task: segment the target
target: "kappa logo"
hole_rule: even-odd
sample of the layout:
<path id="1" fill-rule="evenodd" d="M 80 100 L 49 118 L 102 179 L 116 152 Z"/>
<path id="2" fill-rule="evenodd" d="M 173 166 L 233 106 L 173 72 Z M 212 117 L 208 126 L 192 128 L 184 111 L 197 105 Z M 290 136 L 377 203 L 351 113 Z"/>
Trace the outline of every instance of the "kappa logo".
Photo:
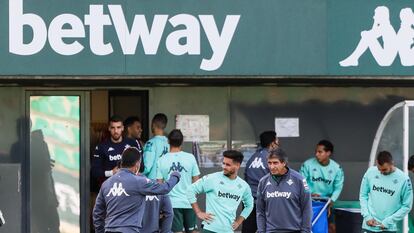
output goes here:
<path id="1" fill-rule="evenodd" d="M 109 147 L 108 150 L 109 151 L 107 152 L 114 151 L 114 148 L 113 147 Z"/>
<path id="2" fill-rule="evenodd" d="M 253 161 L 249 167 L 250 168 L 260 168 L 265 169 L 264 165 L 262 161 L 262 158 L 260 157 L 256 157 Z"/>
<path id="3" fill-rule="evenodd" d="M 153 195 L 147 195 L 146 197 L 146 201 L 155 201 L 153 200 L 159 201 L 159 198 L 157 196 Z"/>
<path id="4" fill-rule="evenodd" d="M 272 185 L 271 184 L 271 182 L 269 180 L 266 184 L 266 186 Z"/>
<path id="5" fill-rule="evenodd" d="M 118 195 L 118 197 L 122 195 L 129 196 L 129 193 L 128 195 L 122 185 L 122 183 L 114 183 L 113 187 L 112 187 L 107 195 L 106 195 L 107 197 L 113 195 L 111 196 L 117 197 Z"/>
<path id="6" fill-rule="evenodd" d="M 172 164 L 170 168 L 168 173 L 170 173 L 174 171 L 177 171 L 181 173 L 182 171 L 189 172 L 179 163 L 181 162 L 177 162 L 177 164 L 174 162 L 172 162 Z"/>
<path id="7" fill-rule="evenodd" d="M 398 55 L 399 55 L 402 66 L 414 66 L 414 49 L 412 47 L 414 36 L 414 30 L 413 26 L 414 22 L 414 14 L 411 8 L 402 8 L 399 14 L 401 23 L 398 32 L 396 32 L 390 21 L 389 9 L 385 6 L 379 6 L 375 9 L 373 18 L 374 22 L 371 29 L 365 30 L 360 33 L 361 37 L 354 51 L 345 59 L 339 62 L 339 65 L 343 67 L 358 66 L 360 57 L 369 50 L 378 65 L 384 67 L 391 66 Z"/>
<path id="8" fill-rule="evenodd" d="M 310 190 L 307 182 L 306 179 L 304 179 L 302 180 L 305 191 L 309 191 Z"/>

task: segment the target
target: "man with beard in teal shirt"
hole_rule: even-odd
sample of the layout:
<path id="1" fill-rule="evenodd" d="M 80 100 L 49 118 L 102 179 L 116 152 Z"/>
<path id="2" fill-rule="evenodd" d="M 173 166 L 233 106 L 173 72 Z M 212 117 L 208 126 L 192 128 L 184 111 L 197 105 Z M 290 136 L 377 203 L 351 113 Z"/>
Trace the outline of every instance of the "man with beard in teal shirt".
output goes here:
<path id="1" fill-rule="evenodd" d="M 402 220 L 408 214 L 412 207 L 413 196 L 412 185 L 409 177 L 400 170 L 394 166 L 392 155 L 387 151 L 380 151 L 376 160 L 376 167 L 369 168 L 363 177 L 360 189 L 360 197 L 361 213 L 364 219 L 362 226 L 364 233 L 379 232 L 397 232 L 397 223 Z"/>
<path id="2" fill-rule="evenodd" d="M 223 152 L 223 171 L 207 175 L 203 177 L 188 188 L 187 193 L 188 199 L 198 218 L 203 219 L 203 233 L 209 233 L 213 232 L 218 233 L 233 233 L 249 215 L 253 208 L 253 198 L 249 185 L 237 175 L 238 171 L 243 160 L 242 152 L 231 150 Z M 206 212 L 201 211 L 197 203 L 196 194 L 200 194 L 202 193 L 206 193 Z M 236 212 L 240 202 L 243 202 L 244 208 L 240 216 L 236 218 Z"/>

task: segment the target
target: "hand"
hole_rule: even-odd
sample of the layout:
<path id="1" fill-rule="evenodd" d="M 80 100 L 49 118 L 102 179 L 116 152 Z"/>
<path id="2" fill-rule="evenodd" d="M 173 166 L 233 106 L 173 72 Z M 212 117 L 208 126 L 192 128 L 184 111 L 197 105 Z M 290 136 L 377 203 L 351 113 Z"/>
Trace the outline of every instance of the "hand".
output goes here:
<path id="1" fill-rule="evenodd" d="M 232 225 L 232 229 L 235 230 L 240 226 L 240 225 L 241 224 L 236 221 L 234 221 Z"/>
<path id="2" fill-rule="evenodd" d="M 377 221 L 374 219 L 369 220 L 367 221 L 367 225 L 370 226 L 374 227 L 379 225 Z"/>
<path id="3" fill-rule="evenodd" d="M 174 171 L 170 174 L 170 178 L 172 176 L 176 176 L 179 180 L 181 178 L 181 174 L 179 172 L 175 171 Z"/>
<path id="4" fill-rule="evenodd" d="M 214 215 L 210 213 L 201 212 L 200 210 L 200 212 L 196 213 L 197 217 L 202 220 L 206 221 L 207 223 L 211 222 L 214 218 Z"/>
<path id="5" fill-rule="evenodd" d="M 115 166 L 112 170 L 113 175 L 115 175 L 119 170 L 118 166 Z"/>

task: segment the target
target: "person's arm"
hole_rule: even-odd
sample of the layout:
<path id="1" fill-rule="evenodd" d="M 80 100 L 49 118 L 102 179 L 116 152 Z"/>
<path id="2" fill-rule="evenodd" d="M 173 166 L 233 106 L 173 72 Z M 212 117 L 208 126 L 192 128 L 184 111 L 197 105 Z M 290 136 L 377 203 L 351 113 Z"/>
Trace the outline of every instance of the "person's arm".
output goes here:
<path id="1" fill-rule="evenodd" d="M 171 231 L 173 219 L 174 213 L 173 215 L 173 210 L 172 205 L 170 199 L 167 195 L 163 195 L 159 197 L 161 197 L 160 208 L 163 218 L 160 221 L 160 233 L 170 233 Z"/>
<path id="2" fill-rule="evenodd" d="M 251 190 L 249 186 L 248 185 L 243 194 L 242 199 L 242 200 L 244 208 L 241 213 L 240 215 L 233 224 L 233 230 L 236 230 L 248 216 L 249 216 L 253 209 L 253 202 L 254 202 Z"/>
<path id="3" fill-rule="evenodd" d="M 202 212 L 197 202 L 197 198 L 196 196 L 197 194 L 206 193 L 212 190 L 211 186 L 209 183 L 209 176 L 207 175 L 202 178 L 188 187 L 187 192 L 187 198 L 189 201 L 195 213 L 199 219 L 209 222 L 213 220 L 213 214 L 209 213 Z"/>
<path id="4" fill-rule="evenodd" d="M 335 202 L 338 198 L 340 195 L 343 188 L 344 180 L 344 174 L 342 168 L 339 167 L 339 168 L 335 177 L 333 187 L 333 192 L 331 196 L 332 203 L 333 202 Z"/>
<path id="5" fill-rule="evenodd" d="M 153 142 L 149 141 L 145 144 L 144 149 L 144 157 L 143 155 L 144 163 L 145 167 L 143 173 L 141 173 L 145 176 L 149 176 L 148 175 L 155 164 L 156 158 L 155 150 Z"/>
<path id="6" fill-rule="evenodd" d="M 366 172 L 362 180 L 360 188 L 360 193 L 359 197 L 361 209 L 361 214 L 363 218 L 369 220 L 373 219 L 372 215 L 371 214 L 368 209 L 368 199 L 370 190 L 369 183 L 367 175 L 367 173 Z"/>
<path id="7" fill-rule="evenodd" d="M 302 179 L 302 185 L 300 188 L 301 198 L 300 198 L 302 210 L 302 216 L 301 233 L 309 233 L 311 232 L 311 228 L 312 212 L 312 202 L 310 190 L 308 185 L 306 179 Z"/>
<path id="8" fill-rule="evenodd" d="M 91 172 L 93 177 L 96 178 L 101 178 L 105 177 L 105 172 L 103 168 L 103 163 L 104 157 L 103 159 L 104 154 L 102 153 L 100 148 L 103 146 L 97 145 L 95 149 L 91 161 Z"/>
<path id="9" fill-rule="evenodd" d="M 390 216 L 386 218 L 381 222 L 384 227 L 387 228 L 391 227 L 391 226 L 399 221 L 403 220 L 405 216 L 409 213 L 412 207 L 413 198 L 413 194 L 411 180 L 408 178 L 405 182 L 401 192 L 400 199 L 402 203 L 401 202 L 401 207 L 394 213 Z"/>
<path id="10" fill-rule="evenodd" d="M 160 165 L 162 161 L 162 159 L 159 159 L 157 163 L 157 167 L 156 176 L 157 182 L 162 183 L 164 182 L 164 178 L 161 171 L 161 165 Z"/>
<path id="11" fill-rule="evenodd" d="M 106 207 L 105 200 L 102 193 L 102 189 L 101 189 L 96 199 L 95 205 L 93 211 L 93 224 L 95 228 L 95 233 L 104 233 L 105 231 L 105 223 L 106 211 Z"/>
<path id="12" fill-rule="evenodd" d="M 170 175 L 170 176 L 169 180 L 164 183 L 160 183 L 147 179 L 143 182 L 147 182 L 144 184 L 139 186 L 139 192 L 144 195 L 163 195 L 169 193 L 173 188 L 179 181 L 181 176 L 179 172 L 178 172 L 173 171 Z"/>
<path id="13" fill-rule="evenodd" d="M 199 180 L 199 177 L 201 173 L 200 172 L 199 168 L 197 164 L 197 160 L 196 162 L 195 157 L 193 157 L 192 165 L 193 163 L 192 170 L 192 183 L 194 183 Z"/>
<path id="14" fill-rule="evenodd" d="M 260 233 L 265 233 L 266 231 L 266 220 L 265 203 L 264 198 L 262 194 L 263 184 L 263 182 L 259 182 L 258 189 L 257 187 L 256 202 L 256 212 L 257 228 L 257 232 Z"/>

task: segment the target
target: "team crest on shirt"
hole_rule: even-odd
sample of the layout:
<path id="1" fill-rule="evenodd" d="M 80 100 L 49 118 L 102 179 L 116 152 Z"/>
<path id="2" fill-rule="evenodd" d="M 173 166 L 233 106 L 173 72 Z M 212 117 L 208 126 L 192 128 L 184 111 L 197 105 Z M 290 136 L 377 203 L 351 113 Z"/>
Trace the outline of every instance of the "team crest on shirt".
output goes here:
<path id="1" fill-rule="evenodd" d="M 328 173 L 331 174 L 333 173 L 333 170 L 329 170 Z"/>
<path id="2" fill-rule="evenodd" d="M 224 182 L 222 181 L 220 181 L 220 185 L 224 185 Z"/>
<path id="3" fill-rule="evenodd" d="M 318 170 L 315 168 L 313 168 L 313 172 L 316 172 Z"/>
<path id="4" fill-rule="evenodd" d="M 289 179 L 287 182 L 287 183 L 290 187 L 293 183 L 292 179 Z"/>
<path id="5" fill-rule="evenodd" d="M 377 175 L 376 174 L 375 179 L 379 179 L 379 176 Z"/>
<path id="6" fill-rule="evenodd" d="M 394 184 L 397 184 L 398 182 L 397 178 L 396 180 L 395 178 L 393 181 Z"/>
<path id="7" fill-rule="evenodd" d="M 239 183 L 237 187 L 240 189 L 242 189 L 242 185 L 240 184 Z"/>

